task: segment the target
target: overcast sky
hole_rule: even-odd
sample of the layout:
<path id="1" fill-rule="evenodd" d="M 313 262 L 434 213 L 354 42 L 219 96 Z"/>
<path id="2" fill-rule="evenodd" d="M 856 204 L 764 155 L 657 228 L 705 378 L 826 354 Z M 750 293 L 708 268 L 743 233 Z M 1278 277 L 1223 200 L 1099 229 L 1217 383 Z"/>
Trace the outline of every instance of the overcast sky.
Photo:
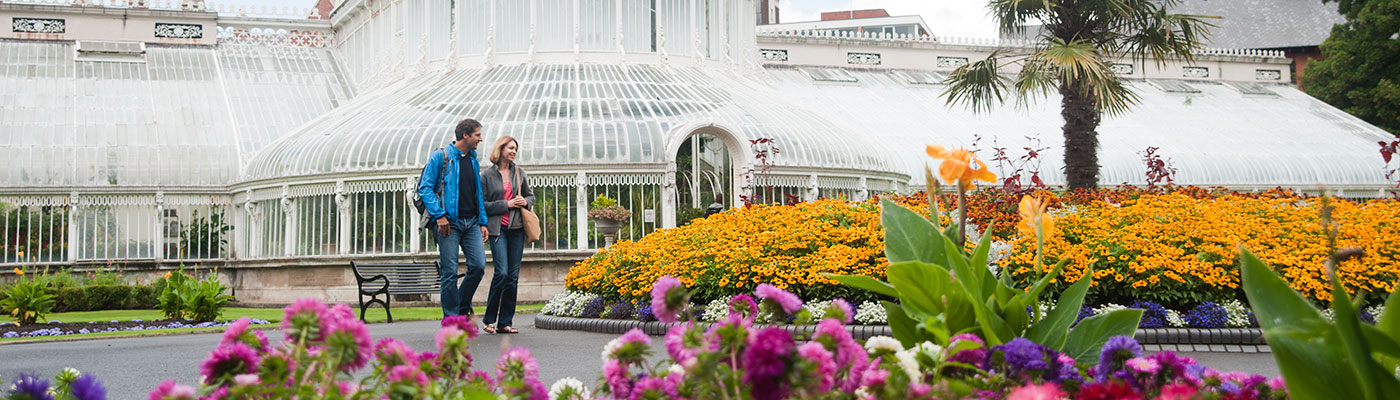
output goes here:
<path id="1" fill-rule="evenodd" d="M 779 0 L 781 22 L 794 22 L 818 20 L 821 12 L 860 9 L 884 8 L 892 15 L 921 15 L 935 35 L 942 36 L 977 37 L 993 38 L 997 36 L 994 23 L 988 16 L 986 10 L 987 0 Z M 213 4 L 274 6 L 281 7 L 295 5 L 303 7 L 310 7 L 315 4 L 315 0 L 210 0 Z"/>

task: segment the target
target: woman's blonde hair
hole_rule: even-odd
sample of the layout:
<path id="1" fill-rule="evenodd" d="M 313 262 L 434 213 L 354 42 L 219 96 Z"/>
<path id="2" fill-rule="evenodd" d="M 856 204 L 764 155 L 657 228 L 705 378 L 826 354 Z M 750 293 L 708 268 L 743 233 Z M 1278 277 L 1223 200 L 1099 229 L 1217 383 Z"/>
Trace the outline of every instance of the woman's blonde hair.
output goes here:
<path id="1" fill-rule="evenodd" d="M 499 138 L 494 145 L 489 155 L 489 161 L 493 164 L 499 164 L 501 159 L 504 146 L 510 142 L 515 142 L 517 145 L 517 155 L 519 151 L 519 144 L 517 140 L 512 137 L 507 135 Z"/>

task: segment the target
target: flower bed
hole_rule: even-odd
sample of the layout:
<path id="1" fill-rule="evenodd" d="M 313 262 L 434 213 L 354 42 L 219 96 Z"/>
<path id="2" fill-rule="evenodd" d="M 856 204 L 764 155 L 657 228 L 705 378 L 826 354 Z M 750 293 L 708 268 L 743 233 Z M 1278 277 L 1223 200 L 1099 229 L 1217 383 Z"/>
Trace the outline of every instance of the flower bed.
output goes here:
<path id="1" fill-rule="evenodd" d="M 221 321 L 201 322 L 171 319 L 152 321 L 144 321 L 137 319 L 130 321 L 92 322 L 78 323 L 63 323 L 59 321 L 52 321 L 42 324 L 20 326 L 13 323 L 0 323 L 0 338 L 25 338 L 125 331 L 141 331 L 166 329 L 226 327 L 235 321 Z M 253 324 L 263 325 L 270 324 L 267 320 L 251 319 Z"/>
<path id="2" fill-rule="evenodd" d="M 1056 217 L 1056 231 L 1046 239 L 1045 268 L 1066 259 L 1065 276 L 1070 283 L 1092 265 L 1095 279 L 1086 299 L 1094 304 L 1128 304 L 1140 298 L 1185 311 L 1201 303 L 1243 299 L 1236 262 L 1239 243 L 1254 249 L 1265 262 L 1276 266 L 1296 289 L 1318 302 L 1329 301 L 1329 287 L 1321 266 L 1327 254 L 1326 237 L 1318 227 L 1318 200 L 1279 191 L 1252 194 L 1187 187 L 1160 189 L 1119 188 L 1058 194 L 1039 191 Z M 768 283 L 813 300 L 843 297 L 854 301 L 875 300 L 870 294 L 839 286 L 821 273 L 865 275 L 884 279 L 888 265 L 883 254 L 884 239 L 876 200 L 846 203 L 830 199 L 789 206 L 754 206 L 715 215 L 681 227 L 659 231 L 640 240 L 619 243 L 576 265 L 565 278 L 568 289 L 598 294 L 608 299 L 641 300 L 656 277 L 671 274 L 693 289 L 698 300 L 714 300 L 752 291 L 758 284 Z M 1366 257 L 1342 263 L 1339 270 L 1349 292 L 1363 289 L 1376 293 L 1392 292 L 1400 265 L 1400 201 L 1374 200 L 1362 203 L 1339 201 L 1334 215 L 1341 226 L 1336 245 L 1361 247 Z M 1034 238 L 1016 232 L 1018 197 L 991 188 L 969 194 L 969 224 L 994 234 L 995 261 L 1023 282 L 1033 274 Z M 924 195 L 887 197 L 926 216 L 930 211 Z M 944 224 L 955 201 L 940 200 Z M 1069 284 L 1059 279 L 1051 286 L 1060 291 Z"/>

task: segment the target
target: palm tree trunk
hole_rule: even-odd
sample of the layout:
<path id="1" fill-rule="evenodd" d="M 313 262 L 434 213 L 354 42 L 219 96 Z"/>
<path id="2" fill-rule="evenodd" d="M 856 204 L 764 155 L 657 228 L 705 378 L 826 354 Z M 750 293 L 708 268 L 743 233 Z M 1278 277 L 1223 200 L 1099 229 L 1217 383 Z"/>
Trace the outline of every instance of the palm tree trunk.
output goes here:
<path id="1" fill-rule="evenodd" d="M 1097 151 L 1098 143 L 1096 129 L 1100 122 L 1100 115 L 1095 98 L 1081 89 L 1081 82 L 1061 82 L 1059 91 L 1062 96 L 1062 116 L 1065 122 L 1062 129 L 1065 141 L 1064 162 L 1067 184 L 1070 189 L 1079 188 L 1093 189 L 1097 187 L 1099 167 L 1097 160 Z"/>

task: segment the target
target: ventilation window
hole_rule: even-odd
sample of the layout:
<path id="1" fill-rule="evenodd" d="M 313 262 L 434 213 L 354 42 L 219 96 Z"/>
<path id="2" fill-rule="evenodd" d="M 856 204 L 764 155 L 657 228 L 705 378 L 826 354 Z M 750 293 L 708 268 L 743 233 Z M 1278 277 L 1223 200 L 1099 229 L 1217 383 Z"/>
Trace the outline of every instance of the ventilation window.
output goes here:
<path id="1" fill-rule="evenodd" d="M 135 62 L 145 62 L 145 43 L 135 42 L 81 40 L 77 42 L 75 48 L 77 61 Z"/>
<path id="2" fill-rule="evenodd" d="M 1167 93 L 1191 94 L 1200 93 L 1202 92 L 1200 90 L 1182 81 L 1176 80 L 1169 80 L 1149 79 L 1148 83 Z"/>
<path id="3" fill-rule="evenodd" d="M 1279 95 L 1259 84 L 1251 82 L 1221 82 L 1226 86 L 1244 95 L 1277 96 Z"/>
<path id="4" fill-rule="evenodd" d="M 851 83 L 858 82 L 856 78 L 848 72 L 843 69 L 835 68 L 799 68 L 800 71 L 814 81 L 823 82 L 836 82 Z"/>
<path id="5" fill-rule="evenodd" d="M 937 85 L 941 84 L 946 76 L 940 73 L 928 71 L 893 71 L 892 74 L 906 83 L 912 85 Z"/>

